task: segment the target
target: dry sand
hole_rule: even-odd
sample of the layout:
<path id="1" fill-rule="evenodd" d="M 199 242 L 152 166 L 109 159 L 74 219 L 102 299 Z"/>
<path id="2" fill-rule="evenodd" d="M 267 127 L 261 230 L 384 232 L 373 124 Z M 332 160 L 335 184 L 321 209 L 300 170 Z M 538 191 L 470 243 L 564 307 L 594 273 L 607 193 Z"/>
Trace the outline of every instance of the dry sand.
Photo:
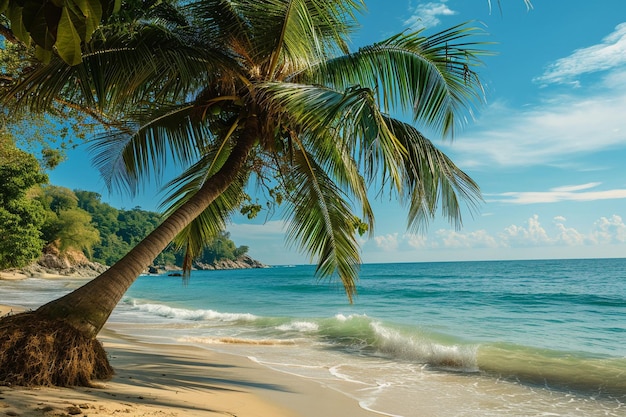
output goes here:
<path id="1" fill-rule="evenodd" d="M 147 343 L 124 336 L 105 328 L 99 336 L 117 373 L 111 381 L 101 382 L 97 388 L 39 388 L 29 389 L 0 386 L 0 415 L 29 417 L 78 415 L 83 416 L 118 416 L 135 417 L 154 416 L 158 417 L 183 416 L 292 417 L 372 417 L 376 414 L 361 409 L 355 400 L 313 381 L 267 369 L 246 358 L 183 345 L 167 345 Z M 20 309 L 0 305 L 0 316 Z"/>
<path id="2" fill-rule="evenodd" d="M 52 279 L 68 279 L 85 280 L 89 280 L 94 277 L 81 277 L 71 276 L 59 274 L 55 274 L 44 272 L 38 272 L 27 274 L 22 272 L 6 270 L 2 270 L 4 271 L 0 271 L 0 280 L 20 280 L 29 278 Z"/>
<path id="3" fill-rule="evenodd" d="M 20 272 L 6 271 L 0 271 L 0 280 L 14 280 L 25 279 L 29 277 L 27 275 Z"/>

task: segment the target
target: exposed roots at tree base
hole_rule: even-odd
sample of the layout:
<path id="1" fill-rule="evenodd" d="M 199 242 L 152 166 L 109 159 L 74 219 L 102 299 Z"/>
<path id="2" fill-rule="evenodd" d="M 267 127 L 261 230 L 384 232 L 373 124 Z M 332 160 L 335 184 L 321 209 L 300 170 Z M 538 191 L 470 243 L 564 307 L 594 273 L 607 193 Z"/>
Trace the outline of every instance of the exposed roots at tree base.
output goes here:
<path id="1" fill-rule="evenodd" d="M 43 317 L 35 312 L 29 312 L 0 318 L 0 385 L 39 386 L 92 386 L 91 380 L 106 380 L 112 378 L 113 372 L 101 343 L 95 339 L 87 338 L 72 326 L 61 320 L 53 320 Z"/>

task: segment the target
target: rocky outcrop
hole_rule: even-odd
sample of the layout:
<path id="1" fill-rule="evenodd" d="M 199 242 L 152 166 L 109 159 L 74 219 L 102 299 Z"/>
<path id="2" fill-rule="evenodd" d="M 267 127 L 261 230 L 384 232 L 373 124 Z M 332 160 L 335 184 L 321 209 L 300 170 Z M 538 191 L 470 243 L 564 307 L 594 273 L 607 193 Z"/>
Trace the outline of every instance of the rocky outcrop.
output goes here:
<path id="1" fill-rule="evenodd" d="M 95 262 L 89 261 L 82 252 L 70 250 L 61 254 L 55 246 L 49 246 L 44 249 L 44 252 L 38 260 L 23 268 L 6 270 L 6 272 L 23 277 L 33 277 L 60 276 L 90 278 L 98 276 L 109 267 Z M 268 266 L 245 255 L 236 260 L 231 260 L 225 259 L 210 264 L 198 262 L 194 262 L 193 269 L 198 270 L 219 270 L 238 269 L 267 268 Z M 179 272 L 182 270 L 177 267 L 163 267 L 151 266 L 145 271 L 150 274 L 158 274 Z"/>
<path id="2" fill-rule="evenodd" d="M 235 260 L 230 260 L 226 259 L 211 263 L 204 263 L 196 261 L 193 264 L 193 270 L 219 270 L 242 269 L 264 268 L 268 268 L 268 266 L 246 255 L 245 255 Z M 167 274 L 171 276 L 182 276 L 182 270 L 180 267 L 170 266 L 150 266 L 146 271 L 146 273 L 156 275 Z"/>
<path id="3" fill-rule="evenodd" d="M 267 266 L 258 261 L 253 259 L 246 255 L 245 255 L 235 260 L 230 260 L 226 259 L 214 262 L 210 264 L 198 262 L 194 262 L 194 268 L 198 270 L 216 270 L 239 269 L 264 268 L 267 268 Z"/>
<path id="4" fill-rule="evenodd" d="M 49 275 L 56 275 L 72 277 L 81 277 L 88 278 L 95 277 L 105 271 L 108 267 L 98 263 L 89 261 L 82 252 L 70 250 L 61 254 L 55 246 L 49 246 L 44 249 L 44 252 L 38 260 L 18 271 L 24 275 L 33 277 Z"/>

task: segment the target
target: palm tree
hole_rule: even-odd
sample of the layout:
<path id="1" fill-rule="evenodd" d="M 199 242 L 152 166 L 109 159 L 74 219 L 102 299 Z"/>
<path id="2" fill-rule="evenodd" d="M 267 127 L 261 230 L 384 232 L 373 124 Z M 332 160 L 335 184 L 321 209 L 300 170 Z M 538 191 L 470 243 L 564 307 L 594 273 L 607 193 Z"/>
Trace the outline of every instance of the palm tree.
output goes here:
<path id="1" fill-rule="evenodd" d="M 17 98 L 17 106 L 39 112 L 59 104 L 82 109 L 109 121 L 107 130 L 94 141 L 95 162 L 110 186 L 136 191 L 152 175 L 159 177 L 166 162 L 174 159 L 188 168 L 172 182 L 165 221 L 115 265 L 82 287 L 27 314 L 0 321 L 0 333 L 29 328 L 19 343 L 0 349 L 0 380 L 11 383 L 73 385 L 106 376 L 110 368 L 94 339 L 125 292 L 148 265 L 174 238 L 193 255 L 205 238 L 222 230 L 227 220 L 245 201 L 245 186 L 252 180 L 269 189 L 289 225 L 286 238 L 317 261 L 318 276 L 340 278 L 350 302 L 355 294 L 360 260 L 356 230 L 373 229 L 374 217 L 368 197 L 372 192 L 385 193 L 408 205 L 408 227 L 418 230 L 440 210 L 457 226 L 461 224 L 461 198 L 471 206 L 481 198 L 477 185 L 411 124 L 389 115 L 394 112 L 448 136 L 482 98 L 482 89 L 474 69 L 482 52 L 471 38 L 478 30 L 462 24 L 426 37 L 422 31 L 401 33 L 351 53 L 348 47 L 349 36 L 357 26 L 356 14 L 365 10 L 361 0 L 200 0 L 178 6 L 162 2 L 135 20 L 105 24 L 83 49 L 82 64 L 69 66 L 59 58 L 28 71 L 5 96 Z M 48 364 L 62 359 L 18 360 L 7 355 L 31 355 L 24 345 L 42 340 L 45 326 L 68 329 L 74 347 L 90 342 L 88 350 L 99 349 L 91 366 L 73 366 L 88 371 L 74 375 L 49 375 L 47 370 L 33 369 L 32 362 Z M 48 351 L 59 353 L 57 344 Z M 26 367 L 16 371 L 16 362 Z M 61 360 L 79 360 L 78 356 Z"/>

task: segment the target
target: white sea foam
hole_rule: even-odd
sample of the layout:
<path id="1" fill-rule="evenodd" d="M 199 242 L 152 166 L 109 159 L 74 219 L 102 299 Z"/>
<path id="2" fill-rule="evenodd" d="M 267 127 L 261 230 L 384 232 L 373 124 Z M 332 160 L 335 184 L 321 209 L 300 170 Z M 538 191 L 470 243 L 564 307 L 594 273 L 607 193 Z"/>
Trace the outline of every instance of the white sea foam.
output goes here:
<path id="1" fill-rule="evenodd" d="M 347 316 L 343 314 L 339 313 L 335 315 L 335 319 L 341 322 L 345 322 L 353 319 L 362 318 L 367 318 L 368 316 L 364 314 L 351 314 Z"/>
<path id="2" fill-rule="evenodd" d="M 372 385 L 362 381 L 360 381 L 352 378 L 346 374 L 342 373 L 340 370 L 343 365 L 339 364 L 331 367 L 329 369 L 330 374 L 339 379 L 343 381 L 349 382 L 362 385 L 367 385 L 369 388 Z"/>
<path id="3" fill-rule="evenodd" d="M 314 332 L 319 330 L 319 326 L 317 323 L 304 321 L 295 321 L 290 323 L 281 325 L 276 327 L 277 330 L 284 331 L 295 331 L 305 333 Z"/>
<path id="4" fill-rule="evenodd" d="M 239 321 L 253 321 L 257 320 L 257 316 L 247 313 L 224 313 L 211 310 L 206 310 L 202 309 L 194 310 L 170 307 L 163 304 L 139 303 L 133 299 L 132 304 L 133 309 L 155 315 L 168 318 L 195 321 L 203 321 L 201 320 L 230 322 Z"/>

